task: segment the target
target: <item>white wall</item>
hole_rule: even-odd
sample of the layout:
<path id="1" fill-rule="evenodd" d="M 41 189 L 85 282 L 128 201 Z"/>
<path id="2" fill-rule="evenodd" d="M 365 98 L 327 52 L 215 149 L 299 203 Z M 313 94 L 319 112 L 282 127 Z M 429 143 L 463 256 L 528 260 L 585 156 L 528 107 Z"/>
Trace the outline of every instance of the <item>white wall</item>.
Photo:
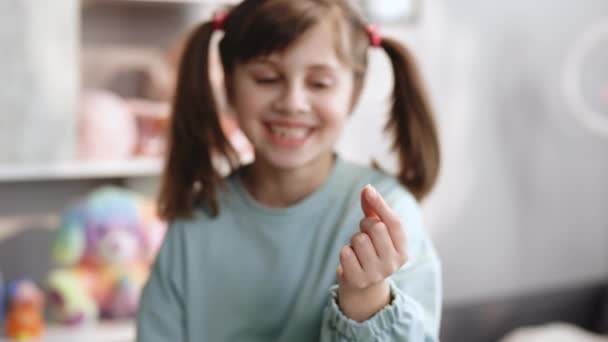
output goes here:
<path id="1" fill-rule="evenodd" d="M 588 26 L 608 14 L 608 2 L 600 0 L 571 1 L 561 0 L 490 2 L 479 0 L 440 1 L 428 0 L 420 27 L 388 30 L 408 43 L 418 57 L 435 105 L 443 144 L 443 170 L 435 191 L 424 204 L 425 217 L 443 261 L 446 303 L 453 303 L 539 290 L 543 288 L 568 286 L 608 278 L 608 138 L 594 135 L 575 120 L 571 109 L 567 107 L 559 86 L 563 61 L 568 49 Z M 341 152 L 350 159 L 365 161 L 372 157 L 385 161 L 385 165 L 395 165 L 386 154 L 387 140 L 379 132 L 386 116 L 379 112 L 390 86 L 390 71 L 382 52 L 374 52 L 366 93 L 340 145 Z"/>
<path id="2" fill-rule="evenodd" d="M 20 0 L 1 0 L 0 5 L 0 75 L 2 83 L 0 90 L 0 162 L 45 161 L 70 158 L 75 148 L 76 128 L 75 113 L 79 83 L 78 66 L 78 50 L 79 42 L 78 18 L 79 0 L 46 1 Z"/>

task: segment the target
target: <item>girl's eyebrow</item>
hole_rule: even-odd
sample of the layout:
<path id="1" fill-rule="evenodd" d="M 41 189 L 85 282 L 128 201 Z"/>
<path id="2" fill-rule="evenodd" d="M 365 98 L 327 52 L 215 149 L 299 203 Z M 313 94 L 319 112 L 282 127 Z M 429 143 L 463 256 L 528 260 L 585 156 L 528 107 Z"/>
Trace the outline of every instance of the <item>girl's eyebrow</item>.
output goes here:
<path id="1" fill-rule="evenodd" d="M 308 69 L 318 70 L 323 71 L 332 71 L 332 72 L 336 70 L 336 68 L 335 66 L 330 64 L 325 64 L 322 63 L 318 64 L 313 64 L 309 66 L 308 65 Z"/>
<path id="2" fill-rule="evenodd" d="M 306 68 L 310 70 L 319 71 L 327 71 L 332 72 L 336 71 L 337 67 L 336 65 L 330 63 L 316 62 L 306 66 Z M 272 58 L 264 57 L 260 57 L 253 59 L 250 63 L 254 65 L 268 65 L 277 68 L 281 67 L 280 61 L 273 60 Z"/>

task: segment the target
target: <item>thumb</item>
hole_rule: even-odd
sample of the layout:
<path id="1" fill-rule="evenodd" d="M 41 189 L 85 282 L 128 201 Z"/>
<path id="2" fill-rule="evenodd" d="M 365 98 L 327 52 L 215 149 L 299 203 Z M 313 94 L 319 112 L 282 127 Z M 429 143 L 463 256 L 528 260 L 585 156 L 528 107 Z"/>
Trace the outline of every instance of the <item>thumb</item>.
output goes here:
<path id="1" fill-rule="evenodd" d="M 370 191 L 374 191 L 371 187 L 369 184 L 365 186 L 361 192 L 361 207 L 364 214 L 366 218 L 378 218 L 378 216 L 371 205 L 368 201 L 366 194 L 366 192 Z"/>

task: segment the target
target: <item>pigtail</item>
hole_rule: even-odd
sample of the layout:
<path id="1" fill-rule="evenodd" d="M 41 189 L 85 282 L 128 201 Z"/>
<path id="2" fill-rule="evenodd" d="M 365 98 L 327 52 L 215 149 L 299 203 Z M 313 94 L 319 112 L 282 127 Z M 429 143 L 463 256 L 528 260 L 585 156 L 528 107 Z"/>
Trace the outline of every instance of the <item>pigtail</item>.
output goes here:
<path id="1" fill-rule="evenodd" d="M 159 215 L 170 221 L 182 216 L 190 216 L 195 205 L 202 204 L 208 207 L 214 217 L 219 211 L 216 197 L 218 185 L 222 183 L 222 177 L 214 165 L 213 156 L 226 158 L 231 166 L 236 165 L 236 153 L 222 132 L 217 105 L 215 101 L 209 74 L 209 48 L 214 29 L 213 22 L 207 22 L 196 27 L 190 35 L 185 45 L 180 62 L 169 127 L 166 161 L 161 182 L 159 201 Z"/>
<path id="2" fill-rule="evenodd" d="M 394 135 L 393 147 L 398 153 L 400 168 L 398 176 L 400 182 L 410 190 L 418 200 L 423 199 L 431 190 L 438 176 L 440 161 L 440 150 L 437 131 L 432 113 L 412 56 L 402 44 L 395 40 L 388 38 L 382 38 L 380 45 L 388 54 L 393 68 L 394 78 L 394 87 L 392 97 L 392 105 L 390 111 L 390 118 L 385 129 L 392 131 Z"/>

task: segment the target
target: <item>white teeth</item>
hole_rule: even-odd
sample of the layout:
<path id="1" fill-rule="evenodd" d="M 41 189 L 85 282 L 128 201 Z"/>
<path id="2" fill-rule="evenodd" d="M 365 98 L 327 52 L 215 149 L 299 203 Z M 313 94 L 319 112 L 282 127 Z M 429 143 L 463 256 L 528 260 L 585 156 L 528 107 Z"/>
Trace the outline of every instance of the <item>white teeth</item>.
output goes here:
<path id="1" fill-rule="evenodd" d="M 271 132 L 279 137 L 288 138 L 298 139 L 306 137 L 309 133 L 309 129 L 305 128 L 299 128 L 289 127 L 270 125 Z"/>

